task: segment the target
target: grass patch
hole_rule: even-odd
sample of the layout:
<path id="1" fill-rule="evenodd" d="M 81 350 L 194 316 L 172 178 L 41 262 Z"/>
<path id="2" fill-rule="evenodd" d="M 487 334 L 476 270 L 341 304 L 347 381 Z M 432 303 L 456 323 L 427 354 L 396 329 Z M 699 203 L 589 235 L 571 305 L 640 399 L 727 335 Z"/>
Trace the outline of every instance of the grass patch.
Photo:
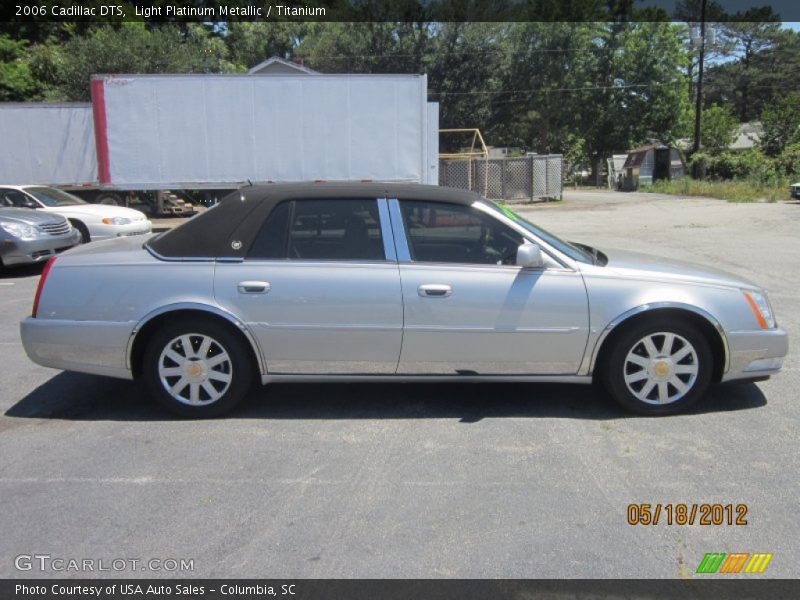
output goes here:
<path id="1" fill-rule="evenodd" d="M 772 184 L 763 184 L 745 180 L 727 180 L 719 181 L 697 180 L 685 176 L 683 179 L 675 181 L 659 181 L 649 186 L 641 186 L 638 191 L 686 196 L 717 198 L 726 200 L 730 202 L 757 202 L 761 201 L 772 202 L 789 199 L 788 183 Z"/>

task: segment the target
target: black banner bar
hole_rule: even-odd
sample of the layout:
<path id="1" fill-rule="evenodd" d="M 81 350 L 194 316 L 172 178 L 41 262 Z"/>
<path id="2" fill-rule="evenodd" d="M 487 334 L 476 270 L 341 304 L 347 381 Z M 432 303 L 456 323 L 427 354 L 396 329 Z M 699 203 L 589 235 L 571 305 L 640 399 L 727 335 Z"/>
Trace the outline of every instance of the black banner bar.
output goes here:
<path id="1" fill-rule="evenodd" d="M 700 17 L 701 0 L 390 0 L 149 0 L 10 0 L 0 3 L 0 21 L 103 22 L 218 22 L 241 21 L 294 22 L 399 22 L 478 22 L 534 21 L 543 22 L 615 21 L 697 21 Z M 800 21 L 800 3 L 795 0 L 706 0 L 706 20 L 711 21 Z"/>
<path id="2" fill-rule="evenodd" d="M 0 580 L 0 597 L 4 600 L 86 600 L 92 598 L 100 600 L 146 599 L 155 600 L 169 600 L 186 598 L 212 600 L 265 600 L 276 598 L 287 600 L 470 600 L 572 599 L 631 598 L 658 599 L 676 598 L 742 600 L 769 598 L 773 600 L 794 599 L 800 597 L 800 580 L 758 580 L 732 576 L 727 578 L 680 580 L 355 580 L 204 579 L 200 580 L 176 579 L 115 579 Z"/>

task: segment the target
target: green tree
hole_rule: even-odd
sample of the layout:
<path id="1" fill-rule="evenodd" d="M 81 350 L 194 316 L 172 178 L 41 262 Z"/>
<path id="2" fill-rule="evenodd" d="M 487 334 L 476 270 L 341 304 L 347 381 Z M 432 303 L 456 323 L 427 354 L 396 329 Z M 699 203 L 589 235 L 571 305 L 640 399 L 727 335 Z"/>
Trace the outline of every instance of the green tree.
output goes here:
<path id="1" fill-rule="evenodd" d="M 704 109 L 702 115 L 700 140 L 702 148 L 711 155 L 715 155 L 725 151 L 735 141 L 738 122 L 735 116 L 728 107 L 720 106 L 716 104 Z"/>
<path id="2" fill-rule="evenodd" d="M 435 26 L 435 37 L 423 67 L 429 76 L 430 99 L 440 103 L 440 123 L 443 128 L 478 128 L 485 132 L 489 129 L 499 108 L 493 104 L 502 86 L 500 71 L 502 60 L 500 41 L 505 36 L 505 25 L 496 23 L 444 23 Z M 451 141 L 443 139 L 446 151 L 456 149 L 445 145 Z M 487 139 L 487 143 L 497 145 L 496 141 Z"/>
<path id="3" fill-rule="evenodd" d="M 735 22 L 725 23 L 724 34 L 731 42 L 739 58 L 733 71 L 733 76 L 729 82 L 734 98 L 734 102 L 740 122 L 746 122 L 754 118 L 757 114 L 757 98 L 760 94 L 758 79 L 758 72 L 760 65 L 756 57 L 774 45 L 781 28 L 780 22 Z"/>
<path id="4" fill-rule="evenodd" d="M 772 156 L 777 156 L 789 145 L 800 143 L 800 92 L 793 92 L 781 98 L 764 109 L 761 116 L 763 131 L 760 145 L 765 154 Z"/>
<path id="5" fill-rule="evenodd" d="M 424 57 L 429 50 L 430 32 L 429 24 L 422 22 L 381 22 L 341 23 L 310 23 L 302 43 L 298 45 L 294 54 L 295 59 L 301 59 L 309 66 L 324 73 L 424 73 Z"/>
<path id="6" fill-rule="evenodd" d="M 800 89 L 800 85 L 796 80 L 796 74 L 800 68 L 800 34 L 790 30 L 782 29 L 779 23 L 726 23 L 725 39 L 729 40 L 734 49 L 731 55 L 736 59 L 717 64 L 709 69 L 704 88 L 706 104 L 730 104 L 741 123 L 758 119 L 763 109 L 788 91 Z"/>
<path id="7" fill-rule="evenodd" d="M 296 48 L 304 39 L 307 26 L 303 23 L 259 22 L 229 22 L 227 26 L 227 30 L 223 38 L 230 52 L 230 60 L 240 69 L 248 69 L 269 58 L 276 55 L 285 58 L 291 58 Z"/>
<path id="8" fill-rule="evenodd" d="M 37 99 L 41 92 L 41 85 L 31 72 L 30 66 L 26 58 L 26 43 L 13 40 L 7 35 L 0 35 L 0 101 L 23 101 Z"/>
<path id="9" fill-rule="evenodd" d="M 586 139 L 586 151 L 596 172 L 602 161 L 613 153 L 624 151 L 651 139 L 669 143 L 687 134 L 691 116 L 689 99 L 686 93 L 687 81 L 684 69 L 687 59 L 680 37 L 681 26 L 662 22 L 605 24 L 593 51 L 596 57 L 593 77 L 585 92 L 576 92 L 573 106 L 584 105 L 581 114 L 587 115 L 581 126 Z"/>
<path id="10" fill-rule="evenodd" d="M 576 161 L 581 161 L 582 143 L 575 139 L 581 128 L 580 124 L 588 120 L 591 107 L 581 102 L 581 90 L 591 78 L 595 63 L 592 51 L 593 41 L 598 34 L 598 26 L 593 23 L 515 23 L 508 26 L 499 45 L 502 60 L 499 78 L 500 92 L 492 96 L 492 118 L 489 133 L 496 144 L 517 146 L 542 153 L 569 152 Z"/>
<path id="11" fill-rule="evenodd" d="M 164 25 L 149 29 L 142 23 L 125 23 L 118 27 L 104 26 L 90 32 L 85 36 L 76 36 L 61 45 L 37 49 L 35 63 L 37 72 L 42 73 L 49 87 L 48 97 L 53 100 L 83 101 L 89 99 L 89 82 L 93 74 L 118 73 L 198 73 L 229 72 L 234 70 L 234 65 L 227 60 L 227 48 L 221 38 L 212 36 L 206 27 L 197 23 L 191 23 L 183 27 Z"/>

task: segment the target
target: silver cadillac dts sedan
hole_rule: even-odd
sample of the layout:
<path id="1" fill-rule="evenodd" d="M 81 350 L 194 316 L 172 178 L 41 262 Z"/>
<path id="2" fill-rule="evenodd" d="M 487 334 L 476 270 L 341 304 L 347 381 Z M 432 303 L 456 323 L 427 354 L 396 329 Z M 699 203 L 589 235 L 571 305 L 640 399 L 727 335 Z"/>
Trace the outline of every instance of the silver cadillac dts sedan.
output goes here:
<path id="1" fill-rule="evenodd" d="M 257 379 L 263 384 L 279 381 L 450 381 L 601 382 L 621 405 L 639 413 L 661 415 L 683 410 L 698 400 L 713 381 L 764 379 L 780 370 L 788 346 L 786 333 L 777 327 L 765 290 L 743 279 L 710 268 L 565 242 L 506 209 L 463 190 L 417 185 L 364 183 L 346 184 L 319 183 L 247 186 L 178 228 L 147 239 L 122 239 L 82 246 L 51 260 L 42 273 L 31 316 L 21 323 L 22 340 L 30 359 L 44 366 L 129 379 L 142 378 L 154 397 L 175 414 L 192 417 L 216 416 L 233 408 Z"/>

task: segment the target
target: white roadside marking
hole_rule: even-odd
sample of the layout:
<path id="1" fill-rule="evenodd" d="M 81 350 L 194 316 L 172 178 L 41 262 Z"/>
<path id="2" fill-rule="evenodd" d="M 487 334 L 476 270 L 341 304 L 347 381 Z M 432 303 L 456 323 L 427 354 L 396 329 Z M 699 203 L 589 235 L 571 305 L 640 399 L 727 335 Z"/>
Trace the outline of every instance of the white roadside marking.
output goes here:
<path id="1" fill-rule="evenodd" d="M 0 286 L 11 286 L 15 285 L 15 282 L 0 282 Z"/>

